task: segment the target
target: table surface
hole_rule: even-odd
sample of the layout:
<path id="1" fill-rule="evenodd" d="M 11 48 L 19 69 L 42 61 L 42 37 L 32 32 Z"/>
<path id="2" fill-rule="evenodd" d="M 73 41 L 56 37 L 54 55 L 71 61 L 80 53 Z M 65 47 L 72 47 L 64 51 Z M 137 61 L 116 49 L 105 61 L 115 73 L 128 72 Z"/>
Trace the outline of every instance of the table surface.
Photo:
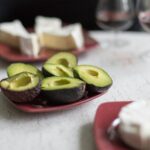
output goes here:
<path id="1" fill-rule="evenodd" d="M 145 99 L 148 100 L 150 99 L 150 71 L 149 67 L 150 63 L 150 60 L 143 58 L 143 53 L 150 50 L 150 36 L 145 33 L 125 32 L 127 33 L 121 33 L 117 38 L 124 41 L 124 46 L 122 47 L 111 46 L 104 48 L 96 47 L 94 50 L 79 56 L 79 64 L 91 64 L 103 67 L 107 70 L 112 77 L 114 82 L 112 87 L 107 94 L 90 102 L 70 110 L 57 112 L 53 113 L 31 114 L 21 112 L 12 107 L 0 93 L 0 149 L 3 150 L 60 150 L 96 150 L 95 146 L 93 132 L 93 124 L 95 113 L 97 108 L 101 103 L 110 101 L 135 100 Z M 111 33 L 99 32 L 91 32 L 91 35 L 101 42 L 106 42 L 107 40 L 111 41 L 114 37 Z M 5 69 L 9 64 L 0 60 L 0 79 L 6 77 Z M 35 64 L 39 67 L 42 66 L 39 64 Z"/>

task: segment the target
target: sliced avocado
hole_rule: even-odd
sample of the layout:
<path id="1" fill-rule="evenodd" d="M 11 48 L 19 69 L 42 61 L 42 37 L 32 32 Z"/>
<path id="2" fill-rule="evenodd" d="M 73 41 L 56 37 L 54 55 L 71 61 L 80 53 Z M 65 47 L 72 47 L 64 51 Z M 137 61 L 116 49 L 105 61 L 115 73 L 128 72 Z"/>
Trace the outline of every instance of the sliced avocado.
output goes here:
<path id="1" fill-rule="evenodd" d="M 95 93 L 100 93 L 105 91 L 111 86 L 113 81 L 112 80 L 110 76 L 109 76 L 107 72 L 100 68 L 94 66 L 88 65 L 79 65 L 74 68 L 75 72 L 75 73 L 79 78 L 87 83 L 87 88 L 90 92 Z"/>
<path id="2" fill-rule="evenodd" d="M 77 60 L 76 56 L 71 53 L 65 52 L 62 52 L 58 53 L 54 55 L 45 62 L 47 63 L 56 64 L 60 64 L 65 66 L 68 67 L 72 68 L 76 66 L 77 64 Z"/>
<path id="3" fill-rule="evenodd" d="M 15 102 L 20 102 L 18 103 L 32 101 L 33 99 L 39 95 L 40 91 L 40 79 L 37 75 L 27 72 L 23 72 L 18 74 L 17 74 L 11 77 L 4 79 L 0 82 L 0 86 L 2 91 L 7 98 Z"/>
<path id="4" fill-rule="evenodd" d="M 19 73 L 23 72 L 27 72 L 32 73 L 37 75 L 41 78 L 43 78 L 43 76 L 40 70 L 39 70 L 34 66 L 29 64 L 19 63 L 14 63 L 10 65 L 9 65 L 7 69 L 7 73 L 8 77 L 10 77 Z"/>
<path id="5" fill-rule="evenodd" d="M 66 77 L 50 77 L 43 79 L 42 83 L 41 88 L 43 95 L 45 95 L 48 99 L 50 103 L 58 104 L 62 104 L 71 103 L 79 100 L 84 96 L 85 90 L 85 83 L 82 81 L 78 79 Z"/>
<path id="6" fill-rule="evenodd" d="M 74 77 L 73 72 L 71 68 L 68 68 L 62 65 L 58 64 L 59 65 L 50 64 L 46 63 L 46 65 L 45 63 L 42 69 L 42 71 L 45 77 L 55 76 L 70 77 Z"/>

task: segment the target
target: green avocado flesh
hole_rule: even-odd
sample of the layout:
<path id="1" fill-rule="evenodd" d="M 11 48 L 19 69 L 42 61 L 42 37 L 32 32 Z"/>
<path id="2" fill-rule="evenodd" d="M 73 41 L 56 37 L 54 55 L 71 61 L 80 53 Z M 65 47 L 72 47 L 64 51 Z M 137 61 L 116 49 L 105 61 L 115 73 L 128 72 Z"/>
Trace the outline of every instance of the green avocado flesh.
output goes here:
<path id="1" fill-rule="evenodd" d="M 27 72 L 37 75 L 41 78 L 43 78 L 43 76 L 41 72 L 35 67 L 33 65 L 21 63 L 15 63 L 11 64 L 9 67 L 8 65 L 7 72 L 8 77 L 10 77 L 22 72 Z"/>
<path id="2" fill-rule="evenodd" d="M 94 66 L 88 65 L 80 65 L 78 66 L 77 66 L 74 68 L 75 72 L 79 77 L 81 79 L 87 83 L 87 84 L 96 86 L 97 87 L 104 87 L 108 86 L 112 84 L 112 80 L 110 76 L 109 76 L 107 72 L 106 72 L 102 69 Z"/>
<path id="3" fill-rule="evenodd" d="M 44 75 L 44 76 L 48 77 L 49 76 L 56 76 L 69 77 L 73 77 L 73 75 L 74 77 L 73 72 L 71 68 L 64 67 L 66 66 L 61 65 L 57 64 L 59 65 L 50 64 L 46 63 L 46 65 L 45 63 L 42 70 Z"/>
<path id="4" fill-rule="evenodd" d="M 56 90 L 67 89 L 79 87 L 81 84 L 85 84 L 84 82 L 78 79 L 65 77 L 48 77 L 50 78 L 45 78 L 42 82 L 41 89 L 44 90 L 50 90 L 48 91 L 52 90 Z"/>
<path id="5" fill-rule="evenodd" d="M 6 79 L 2 80 L 0 83 L 1 88 L 6 89 L 12 91 L 23 91 L 27 90 L 32 89 L 38 85 L 40 80 L 38 76 L 27 72 L 23 72 L 23 73 L 18 74 Z"/>
<path id="6" fill-rule="evenodd" d="M 53 56 L 46 61 L 46 63 L 56 64 L 60 64 L 65 66 L 68 67 L 72 68 L 76 66 L 77 64 L 77 60 L 76 56 L 71 53 L 65 52 L 62 52 L 58 53 Z"/>

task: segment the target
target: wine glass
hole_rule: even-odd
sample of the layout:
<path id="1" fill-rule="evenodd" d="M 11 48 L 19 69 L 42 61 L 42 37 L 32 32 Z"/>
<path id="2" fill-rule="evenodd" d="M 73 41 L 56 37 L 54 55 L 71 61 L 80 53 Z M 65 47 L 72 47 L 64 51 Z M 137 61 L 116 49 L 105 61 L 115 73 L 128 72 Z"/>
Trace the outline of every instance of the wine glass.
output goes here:
<path id="1" fill-rule="evenodd" d="M 141 25 L 146 32 L 150 32 L 150 0 L 139 0 L 137 5 L 138 15 L 139 20 Z M 141 57 L 145 60 L 146 60 L 150 61 L 150 49 L 149 49 L 145 51 L 141 54 Z"/>
<path id="2" fill-rule="evenodd" d="M 123 42 L 122 41 L 117 39 L 117 35 L 118 31 L 122 31 L 126 30 L 133 24 L 133 20 L 135 12 L 133 1 L 134 0 L 100 0 L 98 3 L 96 11 L 96 19 L 98 26 L 105 30 L 110 30 L 114 32 L 114 38 L 113 42 L 114 46 L 123 46 Z"/>

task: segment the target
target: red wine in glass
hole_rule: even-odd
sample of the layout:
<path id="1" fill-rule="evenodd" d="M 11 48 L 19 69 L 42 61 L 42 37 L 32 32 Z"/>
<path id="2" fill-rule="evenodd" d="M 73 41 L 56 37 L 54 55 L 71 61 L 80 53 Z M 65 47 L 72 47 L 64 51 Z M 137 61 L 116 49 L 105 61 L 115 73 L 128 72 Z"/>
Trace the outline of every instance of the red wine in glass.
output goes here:
<path id="1" fill-rule="evenodd" d="M 116 31 L 125 30 L 129 28 L 132 24 L 133 23 L 131 14 L 129 15 L 128 13 L 120 12 L 114 12 L 102 11 L 104 12 L 99 12 L 97 15 L 97 24 L 104 29 L 108 30 L 112 30 Z"/>
<path id="2" fill-rule="evenodd" d="M 142 26 L 145 31 L 150 32 L 150 11 L 145 11 L 147 12 L 140 12 L 139 15 L 139 20 Z"/>

